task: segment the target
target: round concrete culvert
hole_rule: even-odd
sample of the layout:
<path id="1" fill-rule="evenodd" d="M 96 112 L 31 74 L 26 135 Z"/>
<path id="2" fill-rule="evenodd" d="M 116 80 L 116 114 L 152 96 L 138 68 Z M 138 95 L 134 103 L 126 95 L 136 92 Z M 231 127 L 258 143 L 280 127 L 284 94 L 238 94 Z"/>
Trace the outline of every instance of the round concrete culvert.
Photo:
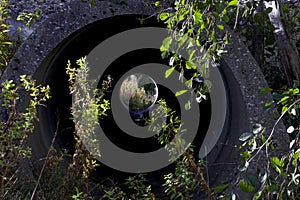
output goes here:
<path id="1" fill-rule="evenodd" d="M 48 103 L 47 108 L 40 109 L 39 114 L 40 122 L 36 129 L 36 134 L 31 139 L 34 157 L 38 159 L 45 156 L 55 131 L 59 132 L 56 144 L 57 148 L 65 148 L 72 151 L 74 142 L 73 138 L 74 126 L 69 109 L 72 104 L 72 97 L 69 93 L 67 79 L 65 72 L 67 60 L 74 61 L 87 54 L 89 64 L 91 68 L 91 79 L 95 79 L 100 83 L 107 74 L 114 78 L 113 86 L 118 88 L 123 78 L 135 73 L 142 73 L 146 74 L 155 80 L 158 86 L 159 98 L 164 98 L 170 106 L 176 110 L 178 116 L 187 120 L 187 129 L 195 130 L 195 137 L 191 138 L 195 145 L 197 154 L 202 157 L 207 155 L 210 177 L 210 183 L 215 184 L 234 181 L 236 173 L 235 169 L 239 164 L 239 156 L 234 147 L 238 143 L 238 139 L 241 133 L 248 130 L 253 123 L 260 122 L 268 128 L 273 124 L 271 113 L 263 111 L 263 102 L 269 101 L 270 95 L 258 96 L 258 89 L 267 86 L 257 65 L 247 49 L 237 37 L 232 36 L 228 55 L 221 63 L 221 67 L 212 69 L 213 85 L 209 100 L 193 105 L 189 113 L 185 111 L 182 104 L 186 100 L 175 97 L 174 93 L 183 87 L 171 77 L 167 79 L 163 78 L 168 61 L 161 58 L 159 47 L 160 43 L 165 36 L 155 18 L 146 19 L 142 25 L 139 20 L 145 14 L 151 14 L 150 9 L 144 7 L 142 1 L 129 1 L 127 6 L 114 5 L 107 2 L 99 2 L 95 8 L 91 9 L 85 4 L 76 1 L 70 4 L 70 10 L 53 16 L 43 22 L 23 44 L 12 60 L 2 79 L 16 79 L 21 74 L 31 74 L 41 83 L 50 85 L 53 97 Z M 112 92 L 112 108 L 101 127 L 101 139 L 112 141 L 114 145 L 129 152 L 123 158 L 123 151 L 115 151 L 121 155 L 109 155 L 117 160 L 105 159 L 105 153 L 111 146 L 102 149 L 104 160 L 99 159 L 103 164 L 100 170 L 93 174 L 91 178 L 98 181 L 106 176 L 124 177 L 130 173 L 141 171 L 150 173 L 152 177 L 159 178 L 162 174 L 172 169 L 172 165 L 153 165 L 153 159 L 161 158 L 154 154 L 147 155 L 149 159 L 143 157 L 148 152 L 157 151 L 160 156 L 161 146 L 154 144 L 153 138 L 141 138 L 126 133 L 123 129 L 127 129 L 126 125 L 122 124 L 122 120 L 131 119 L 129 115 L 125 118 L 117 119 L 126 112 L 121 112 L 123 108 L 117 95 Z M 286 137 L 275 134 L 278 151 L 282 151 L 288 143 Z M 142 155 L 144 165 L 139 165 L 141 159 L 137 154 Z M 74 21 L 76 13 L 85 13 L 81 15 Z M 118 159 L 125 159 L 120 161 L 125 165 L 120 166 Z M 59 121 L 59 126 L 57 131 L 57 121 Z M 178 78 L 175 73 L 173 78 Z"/>

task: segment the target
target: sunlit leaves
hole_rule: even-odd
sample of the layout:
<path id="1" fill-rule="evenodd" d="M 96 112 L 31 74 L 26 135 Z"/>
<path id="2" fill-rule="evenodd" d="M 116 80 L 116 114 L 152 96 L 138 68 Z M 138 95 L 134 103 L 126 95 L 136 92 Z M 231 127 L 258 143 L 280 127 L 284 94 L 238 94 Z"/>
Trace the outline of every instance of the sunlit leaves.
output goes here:
<path id="1" fill-rule="evenodd" d="M 217 25 L 218 29 L 223 30 L 224 30 L 224 26 L 222 25 Z"/>
<path id="2" fill-rule="evenodd" d="M 161 52 L 168 51 L 170 50 L 170 46 L 172 41 L 172 38 L 170 37 L 168 37 L 164 39 L 161 48 L 160 46 L 160 50 L 163 51 Z"/>
<path id="3" fill-rule="evenodd" d="M 165 71 L 165 78 L 167 78 L 171 75 L 175 68 L 176 67 L 173 67 L 169 68 L 169 69 Z"/>
<path id="4" fill-rule="evenodd" d="M 296 166 L 297 162 L 299 162 L 300 154 L 300 149 L 298 149 L 293 156 L 292 163 L 293 166 Z"/>
<path id="5" fill-rule="evenodd" d="M 187 92 L 189 91 L 187 90 L 179 90 L 181 91 L 177 91 L 175 94 L 176 97 L 182 95 Z"/>
<path id="6" fill-rule="evenodd" d="M 261 94 L 271 92 L 274 90 L 272 88 L 266 87 L 267 88 L 263 88 L 259 90 L 260 95 Z"/>
<path id="7" fill-rule="evenodd" d="M 191 61 L 187 61 L 186 64 L 186 69 L 196 69 L 196 65 Z"/>
<path id="8" fill-rule="evenodd" d="M 229 2 L 228 5 L 229 6 L 237 6 L 238 4 L 238 0 L 233 0 Z"/>
<path id="9" fill-rule="evenodd" d="M 214 188 L 214 192 L 216 193 L 220 193 L 221 192 L 228 187 L 229 184 L 227 183 L 228 184 L 224 184 L 218 185 L 218 186 Z"/>
<path id="10" fill-rule="evenodd" d="M 254 187 L 252 182 L 248 179 L 242 179 L 241 181 L 240 179 L 239 185 L 240 189 L 244 192 L 249 193 L 253 191 Z"/>
<path id="11" fill-rule="evenodd" d="M 169 18 L 170 14 L 165 12 L 161 13 L 159 16 L 160 20 L 164 21 Z"/>

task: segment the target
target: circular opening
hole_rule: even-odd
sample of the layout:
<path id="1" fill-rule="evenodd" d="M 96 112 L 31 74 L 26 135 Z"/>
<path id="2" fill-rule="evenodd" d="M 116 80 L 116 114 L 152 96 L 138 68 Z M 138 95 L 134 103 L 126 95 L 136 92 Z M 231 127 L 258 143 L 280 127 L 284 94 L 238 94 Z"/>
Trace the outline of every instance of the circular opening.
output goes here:
<path id="1" fill-rule="evenodd" d="M 154 105 L 157 99 L 158 95 L 158 89 L 156 84 L 154 80 L 149 76 L 144 74 L 137 73 L 129 76 L 125 78 L 125 79 L 122 83 L 120 89 L 120 97 L 121 101 L 125 107 L 130 111 L 128 112 L 137 113 L 142 113 L 144 112 Z"/>
<path id="2" fill-rule="evenodd" d="M 153 79 L 149 75 L 139 73 L 135 73 L 128 76 L 123 81 L 120 88 L 119 93 L 120 99 L 123 105 L 130 113 L 132 118 L 135 122 L 139 122 L 143 120 L 145 114 L 149 112 L 149 110 L 155 103 L 157 99 L 158 95 L 158 89 L 157 85 Z"/>
<path id="3" fill-rule="evenodd" d="M 156 18 L 151 18 L 147 20 L 142 24 L 140 22 L 141 15 L 127 15 L 123 16 L 117 16 L 101 20 L 85 27 L 71 35 L 49 54 L 37 71 L 35 75 L 43 84 L 48 84 L 52 90 L 52 94 L 53 98 L 49 101 L 47 107 L 40 110 L 40 131 L 43 136 L 41 143 L 49 143 L 50 139 L 56 131 L 58 132 L 57 141 L 58 146 L 62 149 L 66 149 L 72 154 L 74 150 L 74 125 L 70 111 L 72 104 L 72 96 L 69 94 L 68 79 L 65 72 L 65 68 L 68 60 L 72 62 L 73 66 L 76 66 L 75 61 L 83 56 L 88 55 L 96 46 L 110 37 L 124 31 L 141 27 L 155 27 L 159 26 Z M 98 83 L 98 89 L 107 76 L 112 77 L 112 88 L 116 87 L 119 83 L 118 94 L 119 102 L 127 111 L 134 122 L 140 121 L 141 115 L 155 107 L 157 100 L 161 99 L 165 99 L 169 107 L 176 112 L 174 115 L 180 118 L 183 113 L 182 106 L 175 95 L 174 91 L 159 82 L 146 73 L 142 73 L 142 71 L 132 72 L 130 70 L 135 69 L 144 64 L 149 63 L 154 63 L 168 66 L 169 61 L 168 58 L 163 59 L 159 49 L 146 48 L 144 49 L 134 50 L 130 51 L 114 60 L 104 71 Z M 101 127 L 106 136 L 112 143 L 120 148 L 133 152 L 144 153 L 154 151 L 162 147 L 154 136 L 145 138 L 141 138 L 128 134 L 120 129 L 113 112 L 110 110 L 107 117 L 100 121 Z M 212 115 L 212 98 L 209 93 L 207 100 L 199 102 L 198 106 L 200 119 L 197 123 L 197 134 L 193 141 L 195 148 L 196 159 L 210 127 Z M 126 178 L 130 173 L 120 171 L 101 164 L 98 170 L 94 172 L 91 178 L 96 180 L 101 181 L 112 176 L 116 178 Z M 170 165 L 161 169 L 149 173 L 149 177 L 153 180 L 154 185 L 163 181 L 162 175 L 173 169 L 174 165 Z M 226 134 L 222 123 L 218 131 Z M 138 99 L 137 107 L 133 102 L 137 95 Z M 56 130 L 57 121 L 59 124 L 58 130 Z M 134 123 L 138 126 L 144 126 L 139 123 Z M 218 69 L 216 73 L 221 74 Z M 125 73 L 129 73 L 123 78 Z"/>

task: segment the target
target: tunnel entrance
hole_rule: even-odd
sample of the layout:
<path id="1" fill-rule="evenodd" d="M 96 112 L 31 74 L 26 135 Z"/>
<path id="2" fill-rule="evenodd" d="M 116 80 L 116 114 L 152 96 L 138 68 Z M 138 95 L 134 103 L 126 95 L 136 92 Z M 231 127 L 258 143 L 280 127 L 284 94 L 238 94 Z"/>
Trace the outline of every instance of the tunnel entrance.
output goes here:
<path id="1" fill-rule="evenodd" d="M 46 108 L 42 108 L 39 113 L 41 121 L 39 126 L 40 130 L 42 143 L 46 144 L 56 131 L 58 132 L 56 141 L 58 148 L 67 150 L 71 155 L 74 151 L 74 125 L 70 111 L 72 104 L 72 97 L 69 91 L 68 78 L 66 74 L 66 65 L 69 59 L 75 67 L 75 61 L 80 58 L 88 54 L 100 43 L 112 36 L 130 29 L 145 27 L 157 27 L 161 26 L 154 17 L 141 22 L 143 16 L 139 15 L 126 15 L 124 16 L 117 16 L 101 20 L 91 24 L 75 32 L 59 44 L 47 57 L 40 66 L 34 76 L 40 83 L 49 85 L 52 91 L 52 98 L 48 103 Z M 132 69 L 147 63 L 154 63 L 168 66 L 169 58 L 162 58 L 160 50 L 151 48 L 145 48 L 132 51 L 120 56 L 111 63 L 105 70 L 98 83 L 99 89 L 103 80 L 109 75 L 112 79 L 112 88 L 114 88 L 121 77 L 126 73 Z M 119 128 L 114 119 L 112 111 L 108 111 L 108 116 L 103 118 L 100 122 L 101 127 L 108 138 L 117 146 L 131 152 L 144 153 L 153 151 L 164 147 L 158 143 L 157 137 L 139 138 L 129 135 Z M 195 157 L 198 158 L 197 152 L 199 152 L 203 141 L 205 137 L 211 121 L 211 101 L 208 94 L 208 99 L 198 104 L 201 117 L 197 134 L 193 142 L 195 149 Z M 169 107 L 175 111 L 175 115 L 180 118 L 181 112 L 180 105 L 173 91 L 161 84 L 157 84 L 158 90 L 158 95 L 157 99 L 165 99 Z M 91 179 L 99 181 L 113 177 L 122 179 L 127 177 L 132 174 L 113 169 L 101 163 L 100 167 L 92 175 Z M 149 175 L 158 186 L 163 180 L 163 175 L 175 168 L 172 164 L 161 169 L 150 172 Z M 224 130 L 220 130 L 223 134 L 227 134 Z M 106 97 L 110 100 L 110 94 Z M 58 124 L 58 130 L 55 130 Z"/>

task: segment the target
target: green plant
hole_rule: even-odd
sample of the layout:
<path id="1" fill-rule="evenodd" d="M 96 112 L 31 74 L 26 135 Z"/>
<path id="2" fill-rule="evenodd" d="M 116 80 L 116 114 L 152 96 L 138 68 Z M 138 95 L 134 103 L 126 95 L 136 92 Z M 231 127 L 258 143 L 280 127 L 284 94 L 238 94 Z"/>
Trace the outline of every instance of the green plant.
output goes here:
<path id="1" fill-rule="evenodd" d="M 130 195 L 130 198 L 135 199 L 155 199 L 155 195 L 152 193 L 151 189 L 151 185 L 148 185 L 148 181 L 143 174 L 138 174 L 138 175 L 131 177 L 128 178 L 125 183 L 132 192 Z"/>
<path id="2" fill-rule="evenodd" d="M 104 199 L 113 200 L 118 199 L 122 200 L 126 199 L 126 193 L 118 186 L 114 184 L 112 187 L 106 186 L 107 185 L 102 185 L 104 193 L 103 198 Z"/>
<path id="3" fill-rule="evenodd" d="M 0 177 L 0 197 L 3 199 L 8 199 L 14 196 L 15 190 L 22 181 L 19 181 L 20 171 L 21 173 L 20 166 L 27 158 L 30 158 L 31 150 L 27 145 L 27 139 L 29 135 L 33 133 L 34 127 L 34 123 L 38 120 L 37 115 L 37 107 L 42 105 L 46 100 L 50 98 L 50 87 L 38 85 L 29 77 L 22 75 L 20 77 L 21 87 L 16 85 L 12 80 L 7 80 L 2 83 L 2 87 L 0 97 L 2 103 L 1 106 L 1 110 L 3 109 L 7 115 L 6 119 L 0 122 L 0 166 L 1 170 Z M 21 111 L 17 108 L 20 102 L 20 91 L 22 87 L 27 93 L 28 91 L 30 97 L 28 106 L 25 110 Z"/>
<path id="4" fill-rule="evenodd" d="M 22 13 L 18 15 L 16 20 L 19 21 L 23 22 L 26 26 L 30 27 L 36 22 L 39 20 L 42 13 L 42 11 L 40 10 L 38 10 L 32 13 L 24 12 L 22 12 Z"/>
<path id="5" fill-rule="evenodd" d="M 9 60 L 11 56 L 10 51 L 10 47 L 8 46 L 12 45 L 12 41 L 10 39 L 8 34 L 9 30 L 9 26 L 6 22 L 6 21 L 9 17 L 9 2 L 8 0 L 4 0 L 0 2 L 0 44 L 0 76 L 8 64 Z"/>
<path id="6" fill-rule="evenodd" d="M 183 123 L 173 110 L 169 108 L 164 100 L 159 100 L 158 103 L 160 105 L 157 109 L 153 111 L 152 115 L 151 124 L 157 124 L 154 126 L 150 125 L 150 129 L 157 132 L 157 139 L 160 144 L 165 146 L 169 153 L 171 162 L 175 162 L 176 166 L 174 172 L 164 175 L 165 182 L 163 185 L 165 188 L 165 192 L 168 198 L 173 199 L 190 199 L 194 198 L 202 192 L 206 193 L 208 198 L 213 198 L 213 190 L 209 186 L 206 180 L 203 172 L 205 165 L 203 160 L 196 161 L 194 154 L 192 145 L 188 144 L 189 148 L 187 149 L 185 148 L 187 144 L 184 139 L 180 136 L 186 131 L 183 127 Z M 163 124 L 155 123 L 156 120 L 160 121 L 166 119 L 169 121 Z M 176 137 L 176 141 L 175 139 L 174 142 L 170 142 L 170 138 Z M 178 158 L 177 159 L 178 155 L 183 155 Z"/>
<path id="7" fill-rule="evenodd" d="M 230 14 L 238 4 L 238 0 L 233 0 L 229 2 L 225 1 L 206 1 L 202 2 L 196 1 L 183 0 L 181 1 L 175 1 L 175 6 L 169 11 L 160 13 L 159 18 L 167 24 L 168 29 L 172 30 L 171 36 L 165 39 L 161 48 L 163 55 L 169 54 L 168 53 L 170 45 L 173 45 L 171 50 L 179 52 L 180 49 L 184 48 L 188 53 L 189 57 L 184 67 L 189 70 L 196 70 L 205 76 L 205 70 L 210 65 L 215 62 L 226 52 L 224 48 L 229 42 L 227 33 L 224 30 L 224 23 L 229 22 L 229 16 Z M 175 55 L 175 57 L 171 57 L 172 61 L 178 59 L 178 55 Z M 171 41 L 177 41 L 174 43 Z"/>
<path id="8" fill-rule="evenodd" d="M 76 188 L 76 194 L 72 196 L 72 199 L 77 200 L 79 200 L 83 198 L 83 196 L 82 198 L 83 192 L 80 192 L 78 188 L 76 186 L 75 190 Z"/>
<path id="9" fill-rule="evenodd" d="M 249 193 L 254 192 L 253 199 L 296 199 L 299 197 L 300 193 L 298 185 L 300 176 L 299 165 L 300 152 L 299 133 L 300 124 L 298 119 L 300 103 L 299 89 L 296 82 L 293 88 L 284 87 L 282 90 L 275 90 L 268 88 L 261 89 L 261 92 L 273 92 L 275 101 L 266 103 L 267 108 L 273 105 L 280 107 L 281 115 L 277 120 L 270 134 L 267 137 L 265 133 L 265 128 L 258 124 L 255 125 L 252 132 L 243 133 L 240 138 L 243 143 L 240 148 L 245 150 L 241 153 L 242 163 L 240 170 L 244 174 L 244 178 L 239 181 L 239 185 L 242 191 Z M 287 132 L 290 136 L 291 140 L 288 152 L 281 156 L 277 155 L 274 151 L 274 144 L 272 139 L 277 123 L 285 118 L 284 122 L 288 125 Z M 266 152 L 264 160 L 265 158 L 266 165 L 262 168 L 258 170 L 257 174 L 248 173 L 248 169 L 253 165 L 255 158 L 259 156 L 262 152 Z"/>
<path id="10" fill-rule="evenodd" d="M 57 135 L 57 131 L 54 135 L 51 146 L 46 157 L 43 167 L 40 172 L 38 179 L 35 183 L 35 187 L 33 191 L 31 191 L 31 199 L 35 198 L 42 199 L 92 199 L 91 193 L 93 189 L 91 189 L 89 178 L 90 173 L 99 165 L 94 156 L 101 156 L 98 148 L 99 142 L 95 138 L 94 127 L 98 124 L 98 119 L 106 115 L 106 112 L 109 108 L 109 102 L 104 99 L 104 92 L 109 89 L 109 82 L 104 81 L 102 90 L 91 91 L 91 82 L 87 80 L 88 72 L 88 66 L 85 58 L 82 58 L 76 61 L 78 68 L 72 68 L 70 62 L 68 62 L 66 72 L 69 78 L 69 83 L 70 91 L 74 96 L 74 103 L 71 110 L 75 124 L 75 130 L 74 135 L 76 142 L 74 146 L 75 151 L 72 155 L 68 155 L 68 152 L 57 152 L 54 147 L 54 143 Z M 68 161 L 67 169 L 64 168 L 66 160 Z M 93 99 L 94 95 L 96 95 L 97 99 Z M 87 149 L 87 144 L 91 148 Z"/>

